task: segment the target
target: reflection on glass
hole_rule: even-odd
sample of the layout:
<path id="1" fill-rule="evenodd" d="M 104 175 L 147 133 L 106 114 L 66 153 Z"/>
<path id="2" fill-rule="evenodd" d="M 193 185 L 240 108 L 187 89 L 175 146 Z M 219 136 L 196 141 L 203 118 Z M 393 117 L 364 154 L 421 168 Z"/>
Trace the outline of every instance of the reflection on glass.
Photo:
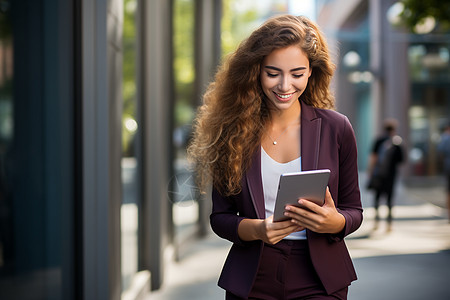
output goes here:
<path id="1" fill-rule="evenodd" d="M 446 43 L 421 43 L 417 44 L 412 44 L 408 50 L 408 55 L 411 80 L 416 82 L 420 81 L 425 82 L 431 80 L 450 80 L 450 73 L 449 54 L 450 44 Z"/>
<path id="2" fill-rule="evenodd" d="M 411 149 L 409 154 L 411 169 L 411 175 L 416 176 L 425 176 L 436 175 L 440 172 L 439 158 L 437 154 L 436 149 L 440 134 L 442 129 L 448 120 L 450 113 L 450 102 L 445 100 L 450 98 L 450 94 L 444 83 L 426 84 L 412 83 L 412 104 L 409 109 L 410 141 Z"/>
<path id="3" fill-rule="evenodd" d="M 444 37 L 442 40 L 433 42 L 419 42 L 411 44 L 408 49 L 409 73 L 411 81 L 411 105 L 409 109 L 410 139 L 411 150 L 409 154 L 411 162 L 411 175 L 421 176 L 437 175 L 440 171 L 439 158 L 436 151 L 438 137 L 443 126 L 447 121 L 450 114 L 450 91 L 448 88 L 450 80 L 450 74 L 449 53 L 450 45 Z"/>
<path id="4" fill-rule="evenodd" d="M 9 18 L 9 7 L 8 2 L 5 2 L 0 9 L 0 282 L 12 274 L 14 265 L 13 248 L 13 226 L 12 187 L 11 176 L 12 172 L 11 167 L 11 149 L 14 136 L 14 118 L 13 113 L 14 107 L 12 86 L 13 84 L 13 46 L 11 26 Z M 2 293 L 0 290 L 0 299 Z"/>
<path id="5" fill-rule="evenodd" d="M 73 220 L 74 213 L 73 190 L 73 171 L 71 145 L 74 130 L 70 121 L 70 114 L 64 114 L 65 105 L 72 102 L 71 98 L 55 99 L 59 92 L 66 92 L 69 85 L 63 72 L 56 76 L 56 70 L 71 70 L 72 62 L 68 60 L 64 62 L 63 68 L 58 69 L 62 58 L 66 53 L 58 46 L 50 28 L 57 24 L 54 18 L 47 18 L 44 26 L 36 28 L 31 24 L 43 24 L 43 3 L 34 1 L 32 7 L 17 5 L 20 1 L 11 1 L 1 0 L 0 5 L 0 299 L 71 299 L 75 296 L 73 292 L 74 235 Z M 63 37 L 64 43 L 71 39 L 71 35 Z M 46 86 L 44 77 L 53 83 Z M 63 54 L 57 59 L 52 60 L 56 54 Z M 44 53 L 38 49 L 48 49 Z"/>

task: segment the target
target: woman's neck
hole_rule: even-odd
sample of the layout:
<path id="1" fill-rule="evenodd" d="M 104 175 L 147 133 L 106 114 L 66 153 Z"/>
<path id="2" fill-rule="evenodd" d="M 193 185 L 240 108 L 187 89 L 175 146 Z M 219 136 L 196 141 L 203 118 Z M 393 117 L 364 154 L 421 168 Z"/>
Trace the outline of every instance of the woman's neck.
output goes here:
<path id="1" fill-rule="evenodd" d="M 278 127 L 285 128 L 283 127 L 289 126 L 296 122 L 296 120 L 300 120 L 301 107 L 300 102 L 296 102 L 296 103 L 292 105 L 289 109 L 285 110 L 283 110 L 271 111 L 271 120 L 272 126 L 275 125 Z"/>

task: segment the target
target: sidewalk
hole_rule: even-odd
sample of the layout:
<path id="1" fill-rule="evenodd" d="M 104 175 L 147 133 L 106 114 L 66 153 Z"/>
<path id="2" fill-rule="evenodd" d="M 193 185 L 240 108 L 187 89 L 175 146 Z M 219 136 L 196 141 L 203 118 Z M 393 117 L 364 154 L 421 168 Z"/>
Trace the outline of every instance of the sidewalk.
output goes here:
<path id="1" fill-rule="evenodd" d="M 359 279 L 352 284 L 349 290 L 349 300 L 431 299 L 437 300 L 450 298 L 450 286 L 448 282 L 450 275 L 450 225 L 446 217 L 444 189 L 439 187 L 425 188 L 407 188 L 399 183 L 395 200 L 393 229 L 388 234 L 382 220 L 378 229 L 374 232 L 374 210 L 371 206 L 372 195 L 362 188 L 362 200 L 364 208 L 364 221 L 360 229 L 345 239 L 354 263 Z M 205 300 L 224 299 L 224 292 L 216 285 L 219 274 L 229 248 L 231 244 L 212 235 L 195 243 L 180 263 L 168 263 L 165 282 L 162 288 L 149 294 L 146 300 L 177 300 L 186 299 Z M 387 208 L 381 205 L 380 210 L 382 219 L 387 213 Z M 365 181 L 361 177 L 361 188 Z"/>

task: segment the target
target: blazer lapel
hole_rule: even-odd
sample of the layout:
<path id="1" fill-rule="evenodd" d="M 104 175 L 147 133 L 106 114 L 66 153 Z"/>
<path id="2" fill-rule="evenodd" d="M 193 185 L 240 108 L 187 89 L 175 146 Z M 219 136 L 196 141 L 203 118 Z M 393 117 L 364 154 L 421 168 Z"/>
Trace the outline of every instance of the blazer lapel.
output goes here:
<path id="1" fill-rule="evenodd" d="M 250 196 L 258 218 L 263 219 L 265 218 L 265 206 L 264 201 L 263 188 L 261 174 L 261 149 L 260 146 L 255 153 L 252 159 L 252 163 L 249 169 L 246 173 L 247 184 L 248 184 Z"/>
<path id="2" fill-rule="evenodd" d="M 314 170 L 318 168 L 318 164 L 320 144 L 321 124 L 321 118 L 317 117 L 314 108 L 307 105 L 300 101 L 301 105 L 301 148 L 302 166 L 302 170 Z"/>

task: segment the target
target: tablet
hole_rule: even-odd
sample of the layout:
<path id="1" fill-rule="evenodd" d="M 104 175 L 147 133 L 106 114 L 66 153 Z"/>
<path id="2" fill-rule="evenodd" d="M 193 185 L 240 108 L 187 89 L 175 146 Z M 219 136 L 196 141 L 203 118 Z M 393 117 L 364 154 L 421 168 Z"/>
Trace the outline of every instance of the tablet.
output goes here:
<path id="1" fill-rule="evenodd" d="M 316 170 L 282 174 L 280 177 L 274 212 L 274 221 L 280 221 L 288 219 L 284 214 L 286 204 L 287 205 L 298 205 L 298 199 L 303 198 L 312 201 L 321 206 L 324 204 L 325 194 L 330 174 L 330 169 L 319 169 L 321 170 Z"/>

